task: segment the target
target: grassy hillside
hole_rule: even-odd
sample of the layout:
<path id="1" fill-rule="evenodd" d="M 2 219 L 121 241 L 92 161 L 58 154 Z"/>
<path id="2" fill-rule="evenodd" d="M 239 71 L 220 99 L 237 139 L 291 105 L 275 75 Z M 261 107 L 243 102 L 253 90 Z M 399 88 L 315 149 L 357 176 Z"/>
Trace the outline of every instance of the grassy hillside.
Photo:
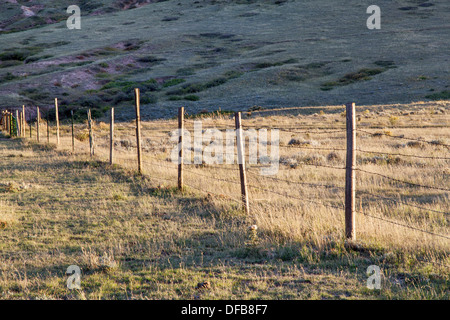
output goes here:
<path id="1" fill-rule="evenodd" d="M 244 113 L 244 128 L 285 128 L 280 133 L 280 169 L 277 175 L 266 177 L 259 175 L 259 165 L 248 166 L 252 214 L 244 215 L 239 200 L 239 173 L 235 165 L 185 165 L 185 192 L 176 191 L 177 166 L 168 160 L 175 143 L 169 134 L 176 126 L 176 120 L 149 121 L 142 124 L 144 159 L 144 176 L 137 175 L 133 122 L 116 124 L 116 165 L 107 165 L 109 125 L 101 122 L 95 124 L 95 157 L 89 159 L 86 124 L 76 125 L 75 153 L 71 152 L 70 126 L 63 126 L 61 145 L 56 147 L 54 126 L 51 127 L 50 143 L 36 144 L 35 130 L 32 139 L 0 139 L 0 298 L 5 299 L 363 299 L 449 299 L 449 193 L 435 188 L 448 188 L 450 176 L 448 155 L 449 135 L 449 104 L 443 102 L 422 104 L 358 107 L 358 127 L 367 132 L 358 132 L 358 154 L 358 168 L 406 181 L 436 187 L 428 189 L 357 172 L 357 242 L 350 245 L 344 241 L 343 195 L 345 150 L 345 119 L 342 106 L 310 108 L 307 112 L 298 109 Z M 235 120 L 219 112 L 214 115 L 195 115 L 205 127 L 232 128 Z M 69 265 L 78 265 L 82 268 L 81 290 L 68 291 L 66 270 Z M 366 286 L 368 265 L 378 265 L 382 270 L 382 290 L 369 290 Z M 192 130 L 193 113 L 188 109 L 187 129 Z M 197 285 L 207 281 L 210 285 L 202 290 Z M 258 225 L 256 232 L 249 229 L 250 225 Z"/>
<path id="2" fill-rule="evenodd" d="M 450 5 L 447 1 L 398 1 L 382 3 L 382 30 L 368 30 L 366 26 L 366 9 L 372 3 L 356 0 L 337 5 L 328 0 L 300 1 L 112 1 L 70 1 L 70 4 L 79 4 L 82 12 L 82 30 L 67 30 L 65 21 L 67 1 L 10 1 L 1 3 L 0 26 L 0 108 L 27 105 L 51 106 L 54 97 L 60 97 L 62 110 L 68 114 L 72 109 L 84 116 L 87 108 L 93 108 L 99 117 L 112 106 L 123 107 L 123 121 L 132 117 L 127 111 L 132 103 L 132 87 L 142 88 L 143 118 L 150 119 L 173 116 L 178 106 L 185 105 L 197 112 L 204 110 L 243 110 L 255 106 L 270 107 L 334 105 L 356 100 L 360 105 L 448 99 L 448 67 L 446 50 L 449 46 L 447 13 Z M 36 15 L 26 17 L 20 5 L 28 6 Z"/>
<path id="3" fill-rule="evenodd" d="M 76 5 L 83 9 L 83 16 L 97 15 L 101 15 L 139 7 L 154 2 L 163 2 L 156 0 L 127 0 L 123 1 L 115 0 L 102 0 L 98 1 L 78 0 L 59 0 L 57 1 L 53 0 L 45 1 L 37 0 L 27 1 L 7 0 L 0 3 L 0 34 L 5 33 L 17 32 L 52 24 L 67 20 L 68 15 L 66 13 L 67 8 L 71 5 Z"/>

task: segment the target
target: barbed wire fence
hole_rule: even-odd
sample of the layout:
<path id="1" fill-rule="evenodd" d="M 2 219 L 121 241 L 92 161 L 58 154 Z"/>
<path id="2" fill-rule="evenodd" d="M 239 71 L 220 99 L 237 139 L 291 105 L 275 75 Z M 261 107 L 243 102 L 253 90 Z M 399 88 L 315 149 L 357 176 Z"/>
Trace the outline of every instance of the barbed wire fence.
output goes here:
<path id="1" fill-rule="evenodd" d="M 417 204 L 401 194 L 396 198 L 356 189 L 356 174 L 379 177 L 397 187 L 432 190 L 438 192 L 441 197 L 448 199 L 450 188 L 405 180 L 386 174 L 357 167 L 356 153 L 431 160 L 449 162 L 450 157 L 442 156 L 428 156 L 393 152 L 384 152 L 356 147 L 356 135 L 382 136 L 430 145 L 450 150 L 450 145 L 441 141 L 429 141 L 423 139 L 370 131 L 356 128 L 354 103 L 346 105 L 346 127 L 313 129 L 309 128 L 305 130 L 292 126 L 255 126 L 250 129 L 266 129 L 277 130 L 290 134 L 309 134 L 334 135 L 345 134 L 347 145 L 342 147 L 326 146 L 298 145 L 294 143 L 285 145 L 278 144 L 279 148 L 287 151 L 294 150 L 308 150 L 346 153 L 346 166 L 327 165 L 316 161 L 303 161 L 299 166 L 331 170 L 344 174 L 344 185 L 308 182 L 269 175 L 261 175 L 256 171 L 267 167 L 262 163 L 250 164 L 246 162 L 245 137 L 242 132 L 241 112 L 234 113 L 235 125 L 202 127 L 203 133 L 207 130 L 217 130 L 222 134 L 224 129 L 228 133 L 223 141 L 232 145 L 232 163 L 218 164 L 195 163 L 195 149 L 203 145 L 191 147 L 185 145 L 185 137 L 186 125 L 195 127 L 195 119 L 185 119 L 185 109 L 181 107 L 178 113 L 178 128 L 141 128 L 139 89 L 135 89 L 135 103 L 136 119 L 135 124 L 117 126 L 114 122 L 114 107 L 110 111 L 109 134 L 96 129 L 89 110 L 87 123 L 76 126 L 79 133 L 75 133 L 73 111 L 69 125 L 62 134 L 58 114 L 58 102 L 55 98 L 56 127 L 51 125 L 47 111 L 46 121 L 41 121 L 40 109 L 36 109 L 36 120 L 34 134 L 38 142 L 42 142 L 40 134 L 43 125 L 46 130 L 48 144 L 52 134 L 57 136 L 57 145 L 61 144 L 62 137 L 70 137 L 72 154 L 82 154 L 89 150 L 89 157 L 107 161 L 112 165 L 120 163 L 136 163 L 139 174 L 146 174 L 148 167 L 153 169 L 150 178 L 174 185 L 178 190 L 183 191 L 187 187 L 208 196 L 212 196 L 229 201 L 242 208 L 248 214 L 253 210 L 262 210 L 253 205 L 258 203 L 258 199 L 252 199 L 251 194 L 257 192 L 272 195 L 276 197 L 303 203 L 308 203 L 345 213 L 345 237 L 349 240 L 356 240 L 355 214 L 359 214 L 382 223 L 417 232 L 441 239 L 450 240 L 450 235 L 426 229 L 382 215 L 369 214 L 362 205 L 363 197 L 371 197 L 389 203 L 413 208 L 427 214 L 443 215 L 448 225 L 450 212 Z M 28 129 L 25 105 L 20 110 L 3 111 L 0 125 L 6 134 L 24 138 L 28 137 L 33 138 L 33 130 L 31 114 L 32 110 L 28 110 Z M 293 188 L 278 190 L 261 186 L 265 180 L 289 186 L 304 186 L 320 190 L 324 189 L 333 191 L 337 197 L 329 200 L 307 197 L 303 194 L 296 195 Z M 165 146 L 159 156 L 155 151 L 157 141 L 172 145 L 177 152 L 177 163 L 171 159 L 160 157 L 167 151 Z M 136 144 L 117 139 L 122 131 L 128 129 L 136 129 Z M 203 173 L 204 168 L 228 172 L 225 178 Z M 227 185 L 229 194 L 218 193 L 213 187 L 218 183 Z M 290 172 L 299 165 L 286 163 L 285 167 L 278 168 L 278 172 Z M 194 160 L 184 154 L 184 150 L 194 151 Z M 133 150 L 132 154 L 119 151 L 123 146 L 127 151 Z M 360 199 L 360 209 L 356 208 L 356 200 Z M 277 159 L 278 165 L 283 163 L 281 159 Z M 142 135 L 146 140 L 145 144 L 142 140 Z"/>

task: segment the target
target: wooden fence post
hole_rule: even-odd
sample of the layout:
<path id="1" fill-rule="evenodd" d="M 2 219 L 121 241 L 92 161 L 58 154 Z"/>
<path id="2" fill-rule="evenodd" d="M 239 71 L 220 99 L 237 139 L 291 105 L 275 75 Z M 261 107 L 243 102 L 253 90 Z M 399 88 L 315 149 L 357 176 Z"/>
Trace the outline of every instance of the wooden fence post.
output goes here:
<path id="1" fill-rule="evenodd" d="M 140 112 L 140 92 L 139 88 L 135 88 L 135 101 L 136 121 L 136 133 L 137 145 L 138 165 L 138 173 L 142 175 L 142 168 L 141 147 L 141 143 Z"/>
<path id="2" fill-rule="evenodd" d="M 17 124 L 17 136 L 20 137 L 21 135 L 21 123 L 19 121 L 19 112 L 17 108 L 15 111 L 16 122 Z"/>
<path id="3" fill-rule="evenodd" d="M 182 191 L 183 189 L 183 179 L 184 157 L 184 148 L 183 144 L 184 128 L 184 107 L 180 107 L 178 111 L 178 119 L 179 141 L 179 157 L 178 162 L 179 160 L 178 167 L 178 190 Z"/>
<path id="4" fill-rule="evenodd" d="M 111 166 L 114 162 L 114 108 L 111 108 L 110 113 L 110 164 Z"/>
<path id="5" fill-rule="evenodd" d="M 20 123 L 20 136 L 23 137 L 24 137 L 23 132 L 23 126 L 22 117 L 22 113 L 23 112 L 19 111 L 19 120 L 18 120 Z"/>
<path id="6" fill-rule="evenodd" d="M 12 112 L 9 112 L 9 132 L 11 138 L 13 135 L 13 125 Z"/>
<path id="7" fill-rule="evenodd" d="M 46 115 L 46 121 L 47 137 L 47 143 L 50 143 L 50 136 L 49 121 L 49 110 L 47 110 Z"/>
<path id="8" fill-rule="evenodd" d="M 36 119 L 38 120 L 36 120 L 37 136 L 37 142 L 40 142 L 40 116 L 39 107 L 36 107 L 37 114 Z"/>
<path id="9" fill-rule="evenodd" d="M 22 126 L 23 132 L 22 136 L 25 137 L 26 135 L 26 124 L 25 111 L 25 107 L 23 104 L 22 109 Z"/>
<path id="10" fill-rule="evenodd" d="M 6 130 L 9 135 L 10 133 L 10 115 L 8 110 L 6 113 Z"/>
<path id="11" fill-rule="evenodd" d="M 89 136 L 90 152 L 90 156 L 91 158 L 94 154 L 94 146 L 93 131 L 92 122 L 91 111 L 89 108 L 88 113 L 88 120 Z"/>
<path id="12" fill-rule="evenodd" d="M 32 122 L 31 119 L 32 121 L 31 116 L 31 111 L 30 113 L 29 125 L 30 133 L 30 140 L 32 137 Z"/>
<path id="13" fill-rule="evenodd" d="M 348 103 L 346 106 L 346 116 L 347 138 L 346 170 L 345 197 L 345 235 L 348 240 L 356 240 L 355 221 L 355 188 L 356 180 L 355 176 L 356 162 L 356 120 L 355 103 Z"/>
<path id="14" fill-rule="evenodd" d="M 71 129 L 72 133 L 71 131 L 72 137 L 72 153 L 74 153 L 75 142 L 74 131 L 74 114 L 72 109 L 71 112 Z"/>
<path id="15" fill-rule="evenodd" d="M 55 98 L 55 109 L 56 123 L 56 127 L 57 133 L 56 131 L 57 137 L 57 145 L 61 144 L 60 143 L 60 136 L 59 119 L 58 104 L 58 100 L 59 99 Z"/>
<path id="16" fill-rule="evenodd" d="M 243 145 L 243 139 L 244 139 L 242 130 L 241 121 L 241 113 L 236 111 L 235 116 L 235 123 L 236 129 L 237 145 L 238 161 L 240 174 L 241 188 L 241 195 L 245 211 L 248 215 L 250 213 L 249 206 L 249 199 L 247 185 L 247 181 L 245 167 L 245 155 Z"/>

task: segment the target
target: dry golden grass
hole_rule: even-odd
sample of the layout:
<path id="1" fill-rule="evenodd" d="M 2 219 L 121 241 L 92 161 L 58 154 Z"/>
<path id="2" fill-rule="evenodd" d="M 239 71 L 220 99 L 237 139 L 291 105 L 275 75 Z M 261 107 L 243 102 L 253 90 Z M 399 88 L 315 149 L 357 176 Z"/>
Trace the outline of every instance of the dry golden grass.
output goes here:
<path id="1" fill-rule="evenodd" d="M 61 144 L 55 149 L 27 142 L 2 142 L 3 151 L 2 182 L 31 183 L 32 188 L 5 195 L 11 213 L 1 215 L 20 223 L 0 231 L 7 236 L 3 242 L 0 287 L 4 297 L 23 298 L 37 297 L 90 299 L 107 298 L 133 298 L 284 299 L 367 298 L 448 299 L 449 267 L 449 193 L 444 190 L 420 188 L 357 171 L 357 198 L 358 212 L 356 219 L 357 242 L 349 245 L 344 240 L 343 188 L 345 171 L 339 168 L 345 167 L 345 151 L 314 150 L 309 147 L 345 149 L 345 118 L 341 115 L 342 107 L 324 107 L 309 115 L 297 113 L 288 115 L 278 114 L 262 117 L 255 113 L 244 115 L 243 128 L 290 127 L 280 133 L 280 170 L 276 176 L 260 176 L 258 165 L 248 166 L 251 216 L 245 216 L 240 209 L 238 165 L 186 165 L 185 179 L 186 189 L 182 194 L 176 191 L 177 166 L 170 161 L 170 153 L 177 142 L 171 142 L 169 133 L 176 128 L 176 120 L 160 120 L 142 123 L 144 177 L 136 175 L 136 148 L 134 122 L 116 124 L 115 166 L 109 166 L 109 126 L 102 122 L 95 126 L 95 157 L 89 160 L 88 140 L 75 141 L 75 155 L 71 151 L 71 138 L 68 131 L 62 135 Z M 396 156 L 385 157 L 374 152 L 448 158 L 450 140 L 448 106 L 443 104 L 444 112 L 421 110 L 426 105 L 391 106 L 382 111 L 376 105 L 359 110 L 358 128 L 378 135 L 358 132 L 358 148 L 371 152 L 358 152 L 358 168 L 405 181 L 449 189 L 449 160 Z M 71 263 L 83 266 L 83 290 L 75 294 L 65 289 L 63 272 Z M 374 292 L 365 288 L 365 269 L 373 263 L 383 268 L 383 290 Z M 202 127 L 233 128 L 234 120 L 225 115 L 202 119 Z M 213 287 L 197 298 L 194 284 L 209 280 Z M 401 136 L 441 143 L 408 145 L 408 141 L 390 136 Z M 301 146 L 288 145 L 292 138 L 309 143 Z M 75 126 L 77 134 L 87 131 L 83 124 Z M 192 118 L 186 121 L 187 129 L 192 129 Z M 251 225 L 257 225 L 257 231 L 248 231 Z M 379 197 L 394 198 L 396 203 Z M 30 262 L 31 251 L 36 259 Z M 392 117 L 398 118 L 392 127 Z"/>

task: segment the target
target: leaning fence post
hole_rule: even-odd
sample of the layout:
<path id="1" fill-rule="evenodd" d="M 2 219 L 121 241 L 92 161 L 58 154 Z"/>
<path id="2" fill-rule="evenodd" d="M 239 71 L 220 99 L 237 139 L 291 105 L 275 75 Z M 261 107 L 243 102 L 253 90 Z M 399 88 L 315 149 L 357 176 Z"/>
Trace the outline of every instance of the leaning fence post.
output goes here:
<path id="1" fill-rule="evenodd" d="M 245 167 L 245 157 L 243 145 L 243 134 L 241 124 L 241 113 L 236 111 L 235 116 L 235 123 L 236 129 L 237 145 L 238 161 L 240 174 L 241 188 L 241 195 L 244 207 L 246 213 L 249 214 L 250 210 L 249 209 L 249 201 L 247 185 L 247 181 Z"/>
<path id="2" fill-rule="evenodd" d="M 140 92 L 139 88 L 135 88 L 135 101 L 136 121 L 136 133 L 137 145 L 138 165 L 138 173 L 142 175 L 142 166 L 141 147 L 141 143 L 140 112 Z"/>
<path id="3" fill-rule="evenodd" d="M 348 103 L 346 106 L 346 116 L 347 138 L 346 170 L 345 197 L 345 234 L 347 239 L 356 240 L 355 221 L 355 189 L 356 181 L 355 177 L 356 161 L 356 126 L 355 103 Z"/>
<path id="4" fill-rule="evenodd" d="M 39 107 L 36 107 L 37 114 L 36 118 L 37 120 L 36 124 L 37 132 L 37 142 L 40 142 L 40 116 Z"/>
<path id="5" fill-rule="evenodd" d="M 184 107 L 180 107 L 178 111 L 178 125 L 179 143 L 178 145 L 179 149 L 178 178 L 178 190 L 182 191 L 183 189 L 183 180 L 184 154 L 183 150 L 184 148 L 183 144 L 184 128 Z"/>
<path id="6" fill-rule="evenodd" d="M 57 133 L 56 131 L 57 137 L 57 145 L 61 144 L 60 143 L 60 136 L 59 119 L 58 104 L 58 100 L 59 99 L 55 98 L 55 107 L 56 123 L 56 127 Z"/>
<path id="7" fill-rule="evenodd" d="M 114 108 L 111 108 L 110 113 L 110 163 L 112 166 L 114 159 Z"/>

